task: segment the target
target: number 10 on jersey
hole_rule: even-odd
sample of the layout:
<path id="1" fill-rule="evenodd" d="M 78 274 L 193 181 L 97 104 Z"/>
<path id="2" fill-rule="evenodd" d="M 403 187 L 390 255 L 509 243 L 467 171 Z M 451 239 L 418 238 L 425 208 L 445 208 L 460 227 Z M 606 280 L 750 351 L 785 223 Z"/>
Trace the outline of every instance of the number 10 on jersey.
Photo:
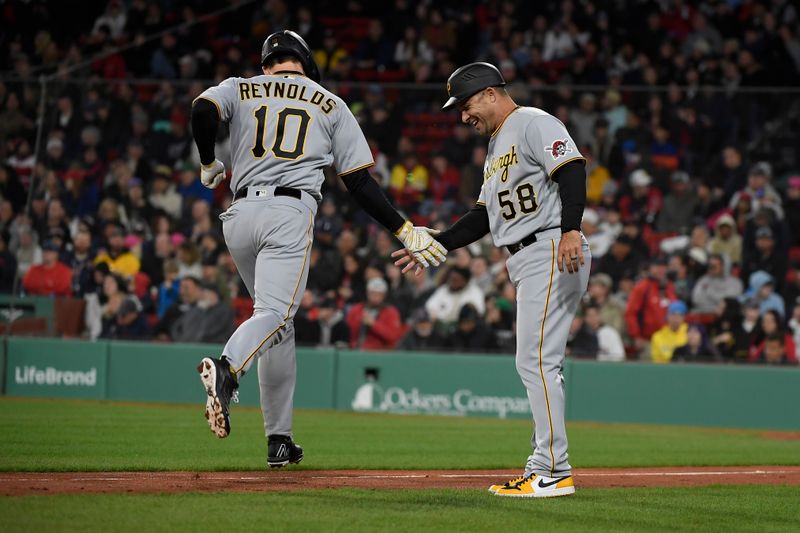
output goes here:
<path id="1" fill-rule="evenodd" d="M 276 158 L 293 160 L 297 159 L 303 155 L 307 132 L 311 117 L 306 110 L 287 107 L 278 112 L 278 119 L 276 123 L 275 139 L 271 149 Z M 255 142 L 252 151 L 254 157 L 259 159 L 265 156 L 265 129 L 267 120 L 268 106 L 262 105 L 253 112 L 256 122 Z M 292 149 L 286 149 L 283 145 L 287 121 L 290 117 L 295 117 L 299 124 Z"/>

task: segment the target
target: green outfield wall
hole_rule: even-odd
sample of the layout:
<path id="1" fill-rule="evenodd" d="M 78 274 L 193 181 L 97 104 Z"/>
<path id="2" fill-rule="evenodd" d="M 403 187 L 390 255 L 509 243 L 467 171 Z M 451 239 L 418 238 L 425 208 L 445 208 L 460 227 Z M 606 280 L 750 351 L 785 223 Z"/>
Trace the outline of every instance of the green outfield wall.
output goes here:
<path id="1" fill-rule="evenodd" d="M 800 369 L 718 365 L 658 365 L 642 363 L 604 363 L 568 360 L 564 369 L 568 419 L 576 420 L 751 428 L 800 429 Z M 530 419 L 527 397 L 516 373 L 513 356 L 439 354 L 435 353 L 369 352 L 300 348 L 297 355 L 298 379 L 295 397 L 295 407 L 390 413 L 405 413 Z M 175 403 L 202 403 L 204 395 L 195 370 L 201 356 L 220 353 L 221 345 L 179 345 L 130 342 L 97 342 L 9 337 L 0 356 L 0 378 L 4 379 L 5 395 L 78 398 Z M 258 379 L 255 367 L 241 380 L 240 399 L 243 405 L 258 406 Z"/>

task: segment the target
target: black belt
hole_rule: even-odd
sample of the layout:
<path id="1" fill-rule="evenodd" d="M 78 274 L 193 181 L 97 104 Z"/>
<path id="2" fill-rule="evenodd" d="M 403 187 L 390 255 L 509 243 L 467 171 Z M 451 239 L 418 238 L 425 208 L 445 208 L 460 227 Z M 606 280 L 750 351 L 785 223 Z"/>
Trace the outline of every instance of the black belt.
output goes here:
<path id="1" fill-rule="evenodd" d="M 298 189 L 287 187 L 277 186 L 274 191 L 274 196 L 286 196 L 293 197 L 299 200 L 302 196 L 302 192 Z M 236 192 L 234 196 L 234 201 L 241 199 L 246 197 L 248 192 L 248 187 L 243 187 Z"/>
<path id="2" fill-rule="evenodd" d="M 550 226 L 552 227 L 544 228 L 532 233 L 517 243 L 513 244 L 507 246 L 508 251 L 513 255 L 515 254 L 525 247 L 537 242 L 537 234 L 546 231 L 554 229 L 560 228 L 560 226 Z"/>

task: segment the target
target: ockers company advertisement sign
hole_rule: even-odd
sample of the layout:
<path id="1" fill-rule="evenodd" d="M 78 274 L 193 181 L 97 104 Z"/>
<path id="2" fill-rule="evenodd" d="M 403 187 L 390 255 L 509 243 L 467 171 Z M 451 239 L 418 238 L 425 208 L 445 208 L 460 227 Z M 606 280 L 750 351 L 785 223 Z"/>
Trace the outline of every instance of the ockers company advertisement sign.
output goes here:
<path id="1" fill-rule="evenodd" d="M 353 410 L 363 412 L 407 413 L 463 416 L 471 415 L 495 416 L 499 418 L 505 418 L 509 416 L 529 416 L 530 410 L 528 399 L 524 397 L 496 396 L 475 394 L 468 388 L 462 388 L 450 393 L 423 391 L 416 387 L 407 388 L 396 386 L 383 386 L 368 377 L 366 382 L 357 389 L 351 404 Z"/>

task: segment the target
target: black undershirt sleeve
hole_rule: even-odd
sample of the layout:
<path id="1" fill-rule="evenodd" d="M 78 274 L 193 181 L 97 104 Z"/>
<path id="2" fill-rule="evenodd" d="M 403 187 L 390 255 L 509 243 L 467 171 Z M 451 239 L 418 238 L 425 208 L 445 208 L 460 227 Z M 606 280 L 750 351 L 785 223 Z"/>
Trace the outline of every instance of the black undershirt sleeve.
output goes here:
<path id="1" fill-rule="evenodd" d="M 465 246 L 480 239 L 490 231 L 488 213 L 485 205 L 477 204 L 463 216 L 452 226 L 435 237 L 437 241 L 449 251 Z"/>
<path id="2" fill-rule="evenodd" d="M 395 233 L 403 226 L 405 220 L 390 203 L 381 189 L 365 168 L 342 176 L 341 178 L 349 192 L 364 211 L 389 230 Z"/>
<path id="3" fill-rule="evenodd" d="M 198 98 L 192 106 L 191 119 L 192 133 L 199 152 L 201 163 L 205 165 L 213 163 L 215 159 L 215 144 L 219 120 L 219 115 L 216 106 L 210 101 L 203 98 Z"/>
<path id="4" fill-rule="evenodd" d="M 582 218 L 586 202 L 586 174 L 583 160 L 576 160 L 565 164 L 552 175 L 551 179 L 559 184 L 559 193 L 562 205 L 561 226 L 562 233 L 574 230 L 580 231 Z"/>

